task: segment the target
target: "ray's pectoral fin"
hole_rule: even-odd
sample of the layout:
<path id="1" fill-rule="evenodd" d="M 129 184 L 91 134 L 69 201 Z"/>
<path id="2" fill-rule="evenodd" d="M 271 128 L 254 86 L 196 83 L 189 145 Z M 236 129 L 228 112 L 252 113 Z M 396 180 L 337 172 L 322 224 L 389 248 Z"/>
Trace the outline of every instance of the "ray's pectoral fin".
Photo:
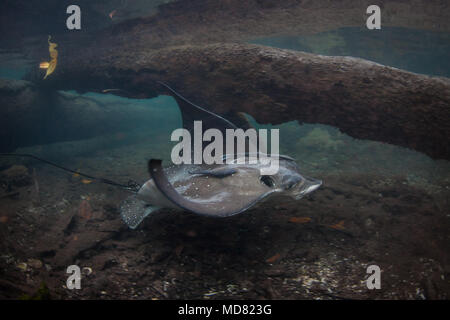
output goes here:
<path id="1" fill-rule="evenodd" d="M 149 172 L 159 191 L 169 200 L 181 209 L 202 215 L 218 217 L 227 217 L 241 213 L 252 207 L 261 200 L 275 191 L 275 189 L 270 190 L 266 190 L 260 194 L 253 197 L 248 198 L 248 201 L 242 202 L 242 206 L 234 207 L 223 205 L 212 206 L 204 203 L 190 200 L 184 197 L 177 192 L 168 180 L 161 165 L 162 161 L 160 160 L 151 159 L 148 163 Z"/>
<path id="2" fill-rule="evenodd" d="M 143 220 L 146 217 L 151 213 L 161 208 L 157 207 L 148 205 L 143 201 L 137 198 L 136 195 L 132 195 L 123 201 L 120 207 L 120 214 L 123 220 L 131 229 L 135 229 Z"/>
<path id="3" fill-rule="evenodd" d="M 188 173 L 195 175 L 203 175 L 210 176 L 218 178 L 223 178 L 231 175 L 237 173 L 237 169 L 222 167 L 224 168 L 220 168 L 208 170 L 201 170 L 191 171 Z"/>

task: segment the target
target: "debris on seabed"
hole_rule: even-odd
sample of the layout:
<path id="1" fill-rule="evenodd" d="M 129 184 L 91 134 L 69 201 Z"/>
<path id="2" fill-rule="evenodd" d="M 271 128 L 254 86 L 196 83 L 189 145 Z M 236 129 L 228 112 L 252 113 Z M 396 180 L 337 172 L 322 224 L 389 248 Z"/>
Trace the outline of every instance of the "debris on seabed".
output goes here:
<path id="1" fill-rule="evenodd" d="M 93 271 L 92 268 L 88 267 L 83 267 L 82 270 L 82 274 L 86 276 L 87 276 L 91 275 Z"/>
<path id="2" fill-rule="evenodd" d="M 28 258 L 27 263 L 31 268 L 39 269 L 43 267 L 43 264 L 41 260 L 35 259 L 29 259 Z"/>
<path id="3" fill-rule="evenodd" d="M 19 263 L 15 266 L 19 269 L 24 272 L 26 272 L 28 268 L 28 265 L 26 263 L 22 262 L 23 263 Z"/>
<path id="4" fill-rule="evenodd" d="M 311 222 L 312 219 L 309 217 L 291 217 L 289 220 L 289 222 L 296 223 L 306 223 Z"/>
<path id="5" fill-rule="evenodd" d="M 266 260 L 267 263 L 273 263 L 278 260 L 280 259 L 281 255 L 278 253 L 274 255 Z"/>

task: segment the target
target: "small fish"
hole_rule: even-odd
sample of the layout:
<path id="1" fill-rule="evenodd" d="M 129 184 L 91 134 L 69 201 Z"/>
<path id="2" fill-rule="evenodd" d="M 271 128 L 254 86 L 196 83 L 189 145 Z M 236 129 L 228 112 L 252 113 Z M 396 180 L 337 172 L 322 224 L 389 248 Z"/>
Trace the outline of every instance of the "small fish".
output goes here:
<path id="1" fill-rule="evenodd" d="M 109 13 L 109 15 L 110 19 L 113 19 L 114 15 L 116 14 L 117 10 L 116 9 L 112 11 Z"/>
<path id="2" fill-rule="evenodd" d="M 272 263 L 280 259 L 281 255 L 278 253 L 274 255 L 266 260 L 267 263 Z"/>
<path id="3" fill-rule="evenodd" d="M 92 180 L 87 179 L 83 179 L 80 181 L 84 184 L 88 184 L 92 183 Z"/>
<path id="4" fill-rule="evenodd" d="M 312 219 L 308 217 L 291 217 L 289 220 L 289 222 L 296 223 L 307 223 L 311 221 Z"/>
<path id="5" fill-rule="evenodd" d="M 74 173 L 73 176 L 75 178 L 79 178 L 80 176 L 80 174 L 76 173 Z"/>
<path id="6" fill-rule="evenodd" d="M 49 62 L 41 62 L 39 66 L 40 69 L 48 69 L 50 65 Z"/>
<path id="7" fill-rule="evenodd" d="M 344 220 L 341 221 L 333 225 L 329 225 L 329 227 L 337 230 L 342 230 L 346 229 L 344 227 Z"/>

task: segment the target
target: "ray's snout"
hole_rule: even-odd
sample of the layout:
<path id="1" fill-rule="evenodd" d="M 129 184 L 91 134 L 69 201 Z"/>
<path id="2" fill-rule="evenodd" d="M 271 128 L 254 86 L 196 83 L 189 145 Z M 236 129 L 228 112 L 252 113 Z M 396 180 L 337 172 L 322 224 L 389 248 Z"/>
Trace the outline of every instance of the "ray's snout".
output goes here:
<path id="1" fill-rule="evenodd" d="M 298 185 L 295 189 L 293 195 L 295 199 L 300 199 L 306 195 L 314 191 L 319 188 L 322 185 L 322 181 L 320 180 L 304 176 L 303 179 Z"/>
<path id="2" fill-rule="evenodd" d="M 291 175 L 283 177 L 282 182 L 282 186 L 281 184 L 282 189 L 287 190 L 291 189 L 292 188 L 299 183 L 301 183 L 304 179 L 302 176 L 298 175 Z"/>

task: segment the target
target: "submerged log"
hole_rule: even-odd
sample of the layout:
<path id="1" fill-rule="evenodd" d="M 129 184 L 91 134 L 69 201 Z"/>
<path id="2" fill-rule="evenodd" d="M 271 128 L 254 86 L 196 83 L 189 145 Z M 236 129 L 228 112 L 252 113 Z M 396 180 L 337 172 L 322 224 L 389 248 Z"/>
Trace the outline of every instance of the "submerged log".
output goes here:
<path id="1" fill-rule="evenodd" d="M 196 0 L 188 2 L 178 1 L 161 6 L 158 13 L 152 16 L 123 22 L 95 34 L 93 40 L 86 35 L 72 36 L 58 42 L 59 57 L 56 71 L 45 80 L 36 81 L 36 89 L 31 89 L 41 102 L 27 110 L 9 94 L 2 98 L 1 105 L 13 105 L 2 111 L 1 126 L 2 148 L 49 142 L 59 139 L 77 139 L 107 132 L 117 126 L 117 110 L 106 115 L 107 109 L 59 104 L 61 108 L 56 108 L 59 93 L 49 94 L 56 89 L 74 89 L 82 91 L 100 91 L 113 88 L 122 90 L 114 93 L 130 97 L 152 97 L 167 93 L 161 86 L 155 85 L 155 80 L 164 81 L 193 101 L 234 120 L 238 119 L 235 113 L 242 111 L 252 115 L 260 123 L 280 123 L 293 120 L 331 125 L 356 138 L 386 142 L 418 150 L 434 158 L 450 159 L 450 114 L 450 80 L 419 75 L 358 59 L 343 57 L 328 57 L 259 46 L 224 42 L 247 41 L 265 35 L 314 33 L 340 27 L 365 25 L 365 10 L 371 2 L 367 0 L 269 1 L 261 0 L 220 2 L 212 0 Z M 404 0 L 379 2 L 383 12 L 383 26 L 397 26 L 436 30 L 450 30 L 448 15 L 449 7 L 441 1 L 416 1 L 413 6 L 405 6 Z M 128 123 L 143 121 L 139 110 L 123 114 Z M 34 48 L 32 56 L 48 56 L 48 48 L 44 40 L 41 48 Z M 52 127 L 56 123 L 64 123 L 64 127 Z M 31 134 L 24 128 L 32 128 Z"/>
<path id="2" fill-rule="evenodd" d="M 107 43 L 112 41 L 119 42 L 128 48 L 136 42 L 150 42 L 153 49 L 184 44 L 202 44 L 218 42 L 245 41 L 259 37 L 278 35 L 306 35 L 346 27 L 365 27 L 367 17 L 366 10 L 371 4 L 376 4 L 382 9 L 382 27 L 400 27 L 425 30 L 450 31 L 449 6 L 446 0 L 416 0 L 412 3 L 404 0 L 379 0 L 374 3 L 370 0 L 285 0 L 281 1 L 269 0 L 228 0 L 224 1 L 210 0 L 188 0 L 124 1 L 115 8 L 113 1 L 95 0 L 80 0 L 76 3 L 83 9 L 82 32 L 74 32 L 64 27 L 67 18 L 66 9 L 70 1 L 41 0 L 38 7 L 28 0 L 0 1 L 0 28 L 9 32 L 2 32 L 2 38 L 10 41 L 11 45 L 16 45 L 28 36 L 41 34 L 45 40 L 48 32 L 72 42 L 74 35 L 81 36 L 108 26 L 111 26 L 95 39 L 98 44 L 103 47 L 102 38 Z M 45 21 L 36 22 L 38 17 L 50 17 Z M 109 16 L 112 9 L 117 9 L 114 18 Z M 30 43 L 26 41 L 25 50 L 28 51 Z"/>
<path id="3" fill-rule="evenodd" d="M 313 0 L 309 1 L 295 0 L 274 1 L 270 0 L 229 0 L 225 1 L 207 0 L 177 0 L 159 6 L 156 14 L 147 17 L 125 21 L 106 30 L 102 35 L 99 40 L 103 38 L 108 42 L 116 42 L 128 47 L 133 47 L 137 44 L 145 42 L 150 43 L 152 48 L 159 48 L 177 45 L 202 44 L 224 42 L 246 41 L 261 37 L 265 37 L 277 35 L 309 35 L 321 32 L 347 27 L 366 27 L 367 8 L 374 3 L 370 0 Z M 380 0 L 375 3 L 382 9 L 382 27 L 400 27 L 425 30 L 450 31 L 450 6 L 443 1 L 435 0 L 416 0 L 413 5 L 402 0 Z"/>
<path id="4" fill-rule="evenodd" d="M 167 92 L 154 81 L 164 81 L 194 102 L 233 119 L 238 111 L 248 113 L 260 123 L 277 124 L 293 120 L 310 123 L 320 123 L 334 126 L 353 137 L 390 143 L 418 150 L 434 158 L 450 159 L 450 83 L 449 79 L 419 75 L 360 59 L 348 57 L 329 57 L 246 44 L 214 44 L 208 45 L 174 47 L 157 50 L 142 49 L 133 51 L 113 50 L 92 50 L 80 52 L 76 55 L 67 53 L 61 56 L 60 64 L 54 74 L 40 83 L 42 87 L 86 91 L 101 91 L 108 88 L 117 88 L 123 90 L 116 92 L 129 97 L 153 97 Z"/>

